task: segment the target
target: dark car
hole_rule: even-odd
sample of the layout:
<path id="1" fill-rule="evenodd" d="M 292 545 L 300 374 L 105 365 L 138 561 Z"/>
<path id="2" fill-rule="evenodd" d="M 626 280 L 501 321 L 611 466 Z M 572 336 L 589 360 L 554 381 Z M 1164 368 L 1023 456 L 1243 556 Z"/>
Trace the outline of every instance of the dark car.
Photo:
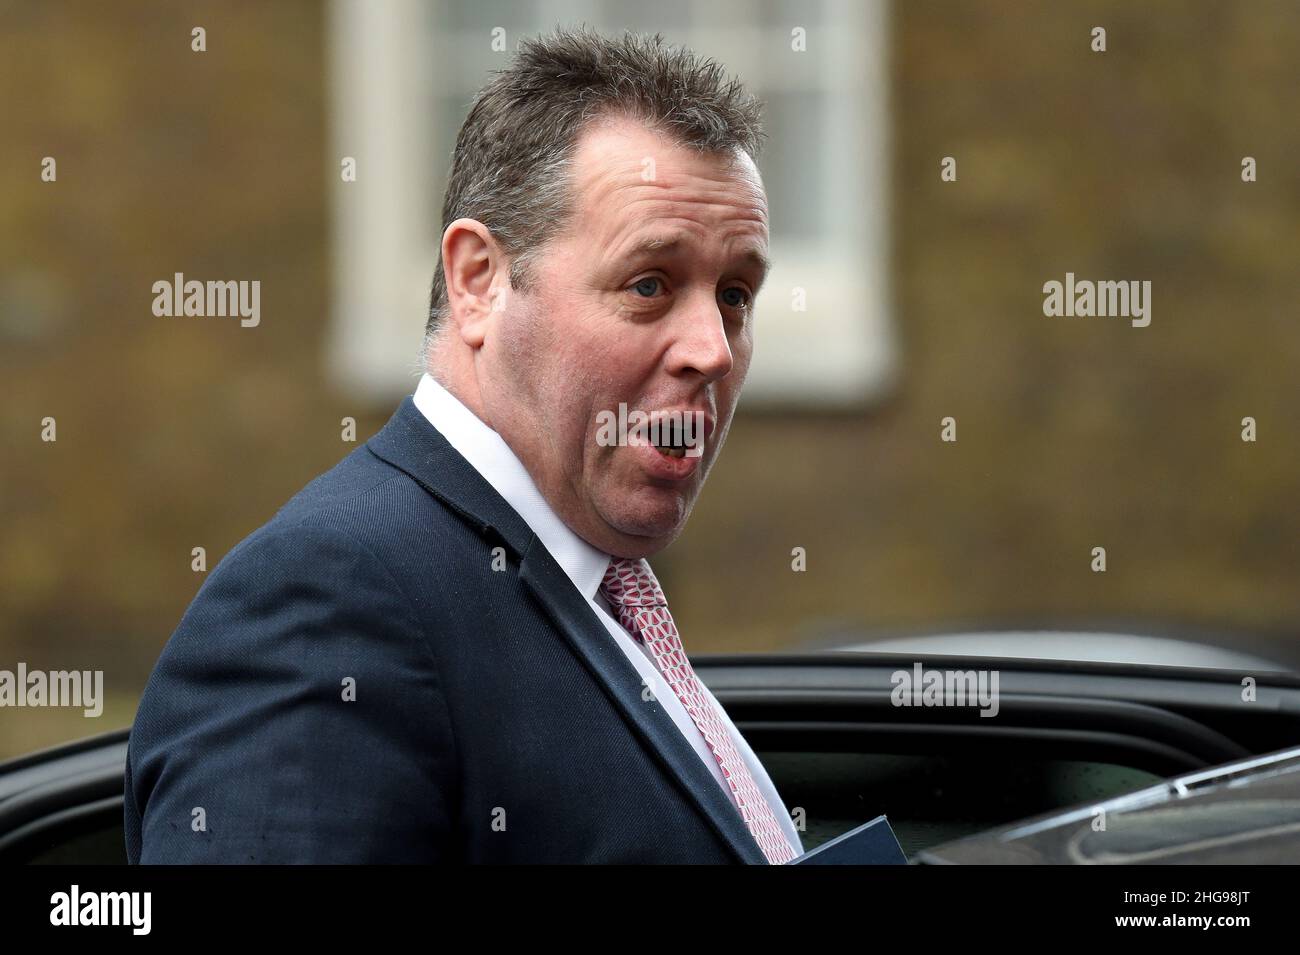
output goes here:
<path id="1" fill-rule="evenodd" d="M 1293 829 L 1300 825 L 1295 746 L 1300 745 L 1300 680 L 1269 660 L 1220 647 L 1128 635 L 1067 633 L 982 633 L 912 637 L 799 654 L 702 656 L 693 663 L 760 756 L 799 824 L 808 850 L 882 813 L 888 817 L 909 859 L 924 862 L 1122 862 L 1216 858 L 1206 840 L 1217 840 L 1233 861 L 1300 861 Z M 123 729 L 0 764 L 0 862 L 124 863 L 121 799 L 128 732 Z M 966 679 L 996 676 L 996 713 L 981 705 L 927 705 L 902 684 L 931 672 Z M 1290 837 L 1266 844 L 1258 835 L 1288 832 Z M 1106 829 L 1094 826 L 1098 807 L 1106 813 Z"/>

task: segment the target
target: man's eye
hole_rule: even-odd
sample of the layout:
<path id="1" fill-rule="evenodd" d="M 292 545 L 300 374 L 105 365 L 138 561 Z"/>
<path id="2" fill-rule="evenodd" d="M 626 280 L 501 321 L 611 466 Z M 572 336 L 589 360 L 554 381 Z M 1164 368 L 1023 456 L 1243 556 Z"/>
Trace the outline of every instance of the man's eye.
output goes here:
<path id="1" fill-rule="evenodd" d="M 739 287 L 731 287 L 723 290 L 722 295 L 725 304 L 733 308 L 737 308 L 746 307 L 749 303 L 749 297 L 747 292 L 743 289 Z"/>
<path id="2" fill-rule="evenodd" d="M 660 279 L 656 277 L 646 277 L 637 282 L 632 288 L 645 297 L 653 297 L 657 289 L 662 283 Z"/>

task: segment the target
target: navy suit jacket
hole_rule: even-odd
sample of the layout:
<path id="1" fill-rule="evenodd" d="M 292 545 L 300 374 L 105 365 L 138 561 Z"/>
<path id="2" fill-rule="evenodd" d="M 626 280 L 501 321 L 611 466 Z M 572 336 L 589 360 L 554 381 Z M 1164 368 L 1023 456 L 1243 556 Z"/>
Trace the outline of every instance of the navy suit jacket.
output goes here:
<path id="1" fill-rule="evenodd" d="M 382 431 L 296 495 L 266 524 L 236 546 L 207 578 L 160 656 L 144 693 L 129 740 L 124 811 L 128 858 L 134 863 L 464 862 L 469 863 L 755 863 L 766 861 L 738 812 L 662 707 L 643 698 L 640 678 L 587 602 L 523 520 L 406 398 Z M 493 570 L 494 548 L 506 566 Z"/>

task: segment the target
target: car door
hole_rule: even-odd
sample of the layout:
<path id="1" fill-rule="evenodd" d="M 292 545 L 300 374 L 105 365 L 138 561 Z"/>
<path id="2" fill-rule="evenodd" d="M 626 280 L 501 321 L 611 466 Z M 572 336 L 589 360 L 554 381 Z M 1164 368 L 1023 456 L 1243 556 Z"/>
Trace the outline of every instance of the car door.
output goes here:
<path id="1" fill-rule="evenodd" d="M 42 863 L 59 864 L 126 864 L 123 828 L 123 789 L 128 730 L 122 729 L 0 763 L 0 864 Z"/>
<path id="2" fill-rule="evenodd" d="M 888 817 L 909 859 L 932 846 L 1036 815 L 1141 789 L 1172 776 L 1300 744 L 1300 682 L 1287 673 L 1113 663 L 850 652 L 771 656 L 713 656 L 697 659 L 696 668 L 762 759 L 792 814 L 804 824 L 805 850 L 884 813 Z M 897 675 L 919 666 L 926 670 L 999 672 L 999 705 L 995 716 L 980 716 L 978 707 L 897 705 Z"/>

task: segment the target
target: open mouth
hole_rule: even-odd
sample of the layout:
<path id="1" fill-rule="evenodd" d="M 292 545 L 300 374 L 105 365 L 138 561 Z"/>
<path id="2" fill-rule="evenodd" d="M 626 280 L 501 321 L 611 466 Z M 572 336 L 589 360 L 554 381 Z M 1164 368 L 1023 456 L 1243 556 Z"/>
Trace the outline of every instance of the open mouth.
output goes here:
<path id="1" fill-rule="evenodd" d="M 661 420 L 657 429 L 658 437 L 655 446 L 659 453 L 667 457 L 680 458 L 685 457 L 687 450 L 687 445 L 685 441 L 685 430 L 680 420 Z"/>

